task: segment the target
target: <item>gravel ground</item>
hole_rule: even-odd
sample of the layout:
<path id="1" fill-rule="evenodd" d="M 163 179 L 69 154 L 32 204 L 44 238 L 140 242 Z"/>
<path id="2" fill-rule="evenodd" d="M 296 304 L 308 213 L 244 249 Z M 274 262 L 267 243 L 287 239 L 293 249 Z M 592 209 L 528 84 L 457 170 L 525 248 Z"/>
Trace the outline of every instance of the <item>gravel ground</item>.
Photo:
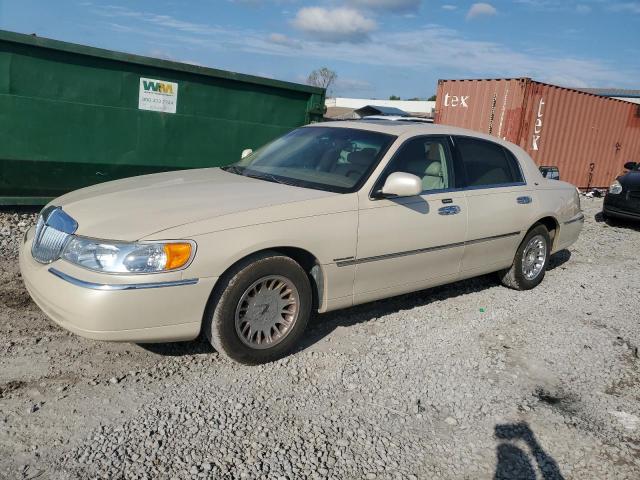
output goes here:
<path id="1" fill-rule="evenodd" d="M 517 292 L 502 288 L 491 275 L 314 318 L 300 351 L 287 358 L 262 367 L 244 367 L 223 360 L 203 341 L 166 345 L 145 346 L 93 342 L 72 335 L 50 323 L 31 301 L 21 283 L 15 253 L 22 232 L 35 216 L 28 211 L 0 213 L 0 478 L 263 478 L 286 479 L 315 478 L 353 479 L 512 478 L 640 478 L 640 362 L 638 358 L 640 306 L 640 228 L 623 224 L 608 225 L 600 220 L 601 199 L 582 199 L 587 221 L 578 244 L 555 255 L 545 281 L 532 292 Z"/>

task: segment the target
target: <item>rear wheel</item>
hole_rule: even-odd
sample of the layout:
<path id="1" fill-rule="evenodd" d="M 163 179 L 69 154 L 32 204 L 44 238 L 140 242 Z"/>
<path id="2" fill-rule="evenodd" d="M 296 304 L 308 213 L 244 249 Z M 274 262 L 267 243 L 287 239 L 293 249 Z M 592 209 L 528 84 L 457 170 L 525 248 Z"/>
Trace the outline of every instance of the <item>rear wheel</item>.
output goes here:
<path id="1" fill-rule="evenodd" d="M 292 259 L 274 252 L 266 252 L 237 265 L 221 279 L 210 300 L 205 317 L 204 332 L 215 349 L 224 356 L 244 364 L 258 364 L 273 361 L 287 354 L 302 336 L 310 315 L 312 299 L 310 282 L 304 270 Z"/>
<path id="2" fill-rule="evenodd" d="M 535 287 L 544 279 L 550 253 L 550 247 L 551 243 L 549 233 L 545 226 L 541 225 L 537 225 L 529 231 L 518 248 L 512 265 L 509 269 L 499 272 L 501 282 L 506 286 L 518 290 L 527 290 Z"/>

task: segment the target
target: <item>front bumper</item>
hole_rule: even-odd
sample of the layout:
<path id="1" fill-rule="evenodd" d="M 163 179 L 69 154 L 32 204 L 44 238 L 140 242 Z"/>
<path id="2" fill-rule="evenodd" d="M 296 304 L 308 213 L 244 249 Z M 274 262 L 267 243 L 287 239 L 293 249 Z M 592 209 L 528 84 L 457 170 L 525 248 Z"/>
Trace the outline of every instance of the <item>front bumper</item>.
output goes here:
<path id="1" fill-rule="evenodd" d="M 603 207 L 603 211 L 605 215 L 623 219 L 640 221 L 640 207 L 639 207 L 624 199 L 615 199 L 608 195 L 606 195 Z"/>
<path id="2" fill-rule="evenodd" d="M 129 276 L 125 277 L 95 273 L 74 266 L 60 259 L 47 266 L 36 262 L 31 255 L 31 238 L 28 234 L 20 250 L 19 260 L 21 273 L 27 290 L 35 302 L 47 316 L 60 326 L 74 333 L 87 338 L 112 341 L 143 342 L 183 341 L 196 338 L 200 332 L 205 308 L 209 297 L 217 278 L 181 279 L 183 272 L 170 274 Z"/>

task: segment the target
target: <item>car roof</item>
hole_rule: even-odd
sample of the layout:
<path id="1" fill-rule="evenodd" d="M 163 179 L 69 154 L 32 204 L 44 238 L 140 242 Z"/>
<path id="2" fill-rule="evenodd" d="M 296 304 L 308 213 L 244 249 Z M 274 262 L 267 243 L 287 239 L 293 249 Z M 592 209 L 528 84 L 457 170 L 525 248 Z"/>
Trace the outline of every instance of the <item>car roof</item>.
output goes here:
<path id="1" fill-rule="evenodd" d="M 414 122 L 418 122 L 433 123 L 433 120 L 428 118 L 409 116 L 401 116 L 379 115 L 368 116 L 363 118 L 363 120 L 382 120 L 399 121 Z"/>
<path id="2" fill-rule="evenodd" d="M 468 136 L 483 139 L 504 145 L 512 149 L 518 146 L 494 136 L 470 130 L 448 125 L 409 121 L 405 122 L 400 120 L 366 119 L 351 121 L 334 121 L 312 124 L 304 128 L 317 126 L 337 128 L 348 128 L 357 129 L 389 134 L 397 136 L 408 135 L 449 135 Z"/>

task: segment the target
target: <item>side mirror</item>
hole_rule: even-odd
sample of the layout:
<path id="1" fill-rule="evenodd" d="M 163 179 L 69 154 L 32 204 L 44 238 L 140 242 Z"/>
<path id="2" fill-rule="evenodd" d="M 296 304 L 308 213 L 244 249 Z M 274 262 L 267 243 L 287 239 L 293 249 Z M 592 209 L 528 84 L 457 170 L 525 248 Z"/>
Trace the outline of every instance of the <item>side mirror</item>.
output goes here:
<path id="1" fill-rule="evenodd" d="M 418 176 L 404 172 L 394 172 L 388 176 L 381 191 L 382 195 L 384 196 L 407 197 L 419 195 L 422 191 L 422 181 Z"/>
<path id="2" fill-rule="evenodd" d="M 241 159 L 243 159 L 252 154 L 253 152 L 253 150 L 251 149 L 244 149 L 241 154 Z"/>
<path id="3" fill-rule="evenodd" d="M 628 162 L 624 164 L 624 168 L 627 170 L 632 170 L 636 169 L 637 165 L 637 163 L 635 162 Z"/>

